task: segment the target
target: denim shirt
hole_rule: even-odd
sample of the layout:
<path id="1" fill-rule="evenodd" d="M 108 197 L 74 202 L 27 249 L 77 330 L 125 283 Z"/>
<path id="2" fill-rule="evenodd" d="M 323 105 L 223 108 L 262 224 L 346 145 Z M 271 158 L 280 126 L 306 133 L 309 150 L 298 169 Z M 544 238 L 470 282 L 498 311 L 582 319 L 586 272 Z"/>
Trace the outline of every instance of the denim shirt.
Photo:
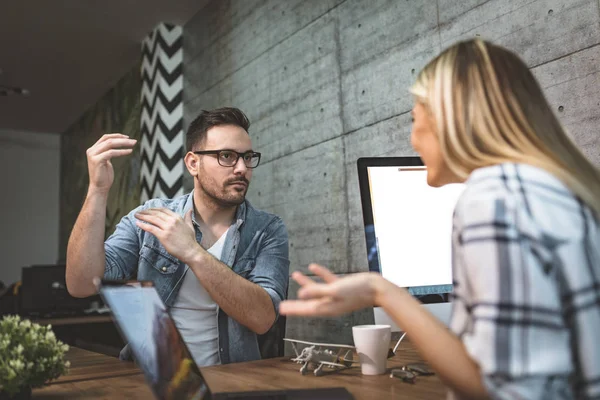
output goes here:
<path id="1" fill-rule="evenodd" d="M 135 279 L 153 281 L 159 295 L 168 308 L 173 305 L 183 281 L 184 274 L 189 267 L 168 253 L 156 237 L 137 227 L 135 213 L 145 209 L 161 207 L 169 209 L 183 217 L 188 210 L 193 209 L 193 192 L 174 199 L 151 199 L 121 219 L 114 232 L 105 242 L 106 264 L 104 278 L 114 280 Z M 246 200 L 238 208 L 233 222 L 226 235 L 221 261 L 239 275 L 263 288 L 271 298 L 276 316 L 278 317 L 279 303 L 286 298 L 288 286 L 289 262 L 288 235 L 282 220 L 276 216 L 256 209 Z M 221 364 L 257 360 L 261 358 L 258 345 L 257 334 L 228 316 L 220 307 L 218 313 L 219 352 Z M 192 214 L 197 243 L 201 243 L 202 235 Z"/>

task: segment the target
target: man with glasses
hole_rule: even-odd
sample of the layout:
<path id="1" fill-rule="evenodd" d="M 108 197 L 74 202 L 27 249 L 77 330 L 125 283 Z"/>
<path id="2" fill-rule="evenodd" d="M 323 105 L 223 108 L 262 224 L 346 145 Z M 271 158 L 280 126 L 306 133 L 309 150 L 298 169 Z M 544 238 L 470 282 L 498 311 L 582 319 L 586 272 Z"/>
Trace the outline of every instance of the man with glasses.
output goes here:
<path id="1" fill-rule="evenodd" d="M 187 133 L 185 165 L 195 181 L 192 193 L 173 199 L 154 199 L 133 210 L 120 221 L 112 235 L 104 242 L 105 211 L 108 193 L 113 181 L 111 158 L 130 154 L 136 141 L 120 134 L 106 134 L 87 151 L 90 182 L 87 197 L 70 237 L 67 252 L 67 286 L 72 295 L 82 297 L 94 294 L 95 288 L 92 282 L 96 276 L 116 280 L 133 279 L 153 281 L 198 365 L 203 366 L 260 359 L 258 336 L 268 331 L 277 319 L 279 304 L 287 295 L 289 262 L 287 230 L 279 217 L 253 208 L 245 198 L 254 168 L 259 165 L 261 154 L 253 150 L 248 130 L 250 123 L 242 111 L 235 108 L 222 108 L 203 112 L 191 123 Z M 127 357 L 127 347 L 121 356 Z"/>

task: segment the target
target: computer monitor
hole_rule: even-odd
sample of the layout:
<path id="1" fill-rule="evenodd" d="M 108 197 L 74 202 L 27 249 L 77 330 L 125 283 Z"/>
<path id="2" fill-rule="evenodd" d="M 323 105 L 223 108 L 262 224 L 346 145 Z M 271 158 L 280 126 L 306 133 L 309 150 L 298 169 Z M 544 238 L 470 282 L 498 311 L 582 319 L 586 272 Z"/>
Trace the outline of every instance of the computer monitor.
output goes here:
<path id="1" fill-rule="evenodd" d="M 455 205 L 464 188 L 464 184 L 452 184 L 437 188 L 430 187 L 426 181 L 427 171 L 419 157 L 379 157 L 375 158 L 361 158 L 357 161 L 369 270 L 380 273 L 388 280 L 401 287 L 406 287 L 410 293 L 420 300 L 431 312 L 443 322 L 449 324 L 451 308 L 449 295 L 452 290 L 452 261 L 451 248 L 452 218 Z M 390 324 L 394 331 L 402 330 L 380 309 L 375 307 L 374 314 L 376 324 Z"/>

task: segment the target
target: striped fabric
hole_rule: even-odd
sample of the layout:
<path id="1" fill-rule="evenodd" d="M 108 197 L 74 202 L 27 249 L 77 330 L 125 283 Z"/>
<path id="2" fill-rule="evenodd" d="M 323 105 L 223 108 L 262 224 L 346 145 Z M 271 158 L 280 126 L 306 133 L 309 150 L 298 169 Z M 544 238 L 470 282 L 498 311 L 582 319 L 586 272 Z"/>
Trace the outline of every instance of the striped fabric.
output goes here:
<path id="1" fill-rule="evenodd" d="M 560 181 L 541 169 L 521 164 L 502 164 L 473 171 L 467 182 L 467 187 L 457 205 L 454 216 L 453 245 L 454 302 L 451 329 L 460 337 L 470 355 L 479 365 L 485 385 L 493 399 L 600 399 L 600 229 L 598 219 Z"/>

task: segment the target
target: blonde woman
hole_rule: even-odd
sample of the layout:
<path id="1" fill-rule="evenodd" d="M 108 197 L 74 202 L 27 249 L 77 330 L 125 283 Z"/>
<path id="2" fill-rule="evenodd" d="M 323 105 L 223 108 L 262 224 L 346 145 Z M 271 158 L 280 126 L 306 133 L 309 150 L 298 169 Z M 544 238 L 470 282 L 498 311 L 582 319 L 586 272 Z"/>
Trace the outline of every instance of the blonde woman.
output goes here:
<path id="1" fill-rule="evenodd" d="M 317 283 L 297 271 L 292 277 L 301 285 L 297 300 L 284 301 L 280 307 L 281 314 L 294 315 L 333 316 L 370 306 L 380 306 L 403 328 L 416 348 L 449 388 L 449 398 L 537 399 L 600 398 L 600 172 L 588 161 L 568 138 L 526 65 L 514 53 L 480 39 L 457 43 L 443 52 L 423 69 L 411 91 L 415 97 L 411 143 L 427 165 L 429 185 L 437 187 L 450 183 L 465 182 L 466 188 L 455 209 L 453 225 L 453 270 L 454 280 L 453 311 L 450 331 L 433 317 L 405 290 L 372 273 L 356 274 L 339 279 L 323 267 L 314 264 L 308 268 L 325 282 Z"/>

